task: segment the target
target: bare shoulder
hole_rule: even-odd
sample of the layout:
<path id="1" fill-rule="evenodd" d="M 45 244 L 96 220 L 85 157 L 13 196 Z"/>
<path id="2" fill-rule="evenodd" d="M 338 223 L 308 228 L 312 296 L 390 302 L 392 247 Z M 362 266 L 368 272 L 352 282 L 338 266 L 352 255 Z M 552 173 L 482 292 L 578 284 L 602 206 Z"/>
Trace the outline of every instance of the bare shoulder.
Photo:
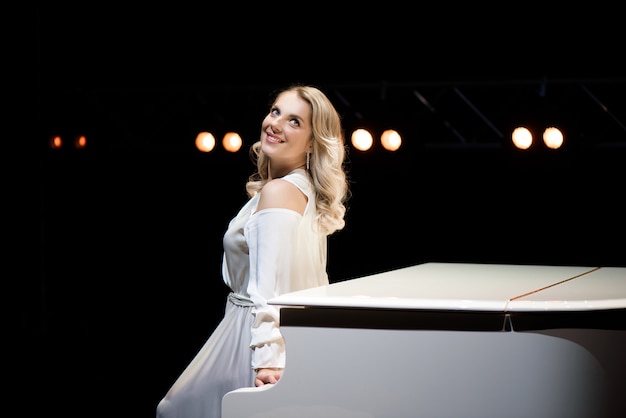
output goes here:
<path id="1" fill-rule="evenodd" d="M 259 202 L 257 206 L 257 211 L 269 208 L 284 208 L 294 210 L 303 215 L 307 201 L 307 197 L 299 188 L 289 181 L 278 178 L 270 181 L 266 183 L 260 193 Z"/>

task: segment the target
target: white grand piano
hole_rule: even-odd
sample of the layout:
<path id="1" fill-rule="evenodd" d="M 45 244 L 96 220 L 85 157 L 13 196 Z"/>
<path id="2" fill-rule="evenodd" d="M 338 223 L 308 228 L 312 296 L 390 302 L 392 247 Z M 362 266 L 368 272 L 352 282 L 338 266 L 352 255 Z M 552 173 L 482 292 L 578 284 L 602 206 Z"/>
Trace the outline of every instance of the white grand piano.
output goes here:
<path id="1" fill-rule="evenodd" d="M 506 417 L 626 417 L 626 268 L 445 263 L 426 263 L 283 295 L 270 302 L 281 307 L 281 327 L 287 345 L 287 363 L 283 377 L 277 384 L 256 388 L 243 388 L 227 393 L 223 399 L 223 418 L 309 418 Z"/>

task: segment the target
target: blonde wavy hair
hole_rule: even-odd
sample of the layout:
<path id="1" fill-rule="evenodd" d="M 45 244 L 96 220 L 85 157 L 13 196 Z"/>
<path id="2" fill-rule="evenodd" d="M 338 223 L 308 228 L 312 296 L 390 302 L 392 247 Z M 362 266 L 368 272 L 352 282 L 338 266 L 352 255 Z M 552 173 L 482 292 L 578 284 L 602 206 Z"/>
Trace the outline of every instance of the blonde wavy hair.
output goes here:
<path id="1" fill-rule="evenodd" d="M 349 185 L 345 168 L 346 151 L 343 130 L 340 117 L 332 103 L 324 93 L 316 87 L 303 85 L 294 85 L 274 93 L 274 99 L 284 92 L 294 91 L 312 107 L 312 152 L 310 158 L 310 166 L 308 172 L 314 185 L 318 222 L 321 231 L 327 234 L 331 234 L 342 229 L 345 225 L 346 202 L 349 196 Z M 248 196 L 252 197 L 262 189 L 268 178 L 269 158 L 261 151 L 261 141 L 259 140 L 250 147 L 250 155 L 257 168 L 255 172 L 250 176 L 246 184 L 246 189 Z"/>

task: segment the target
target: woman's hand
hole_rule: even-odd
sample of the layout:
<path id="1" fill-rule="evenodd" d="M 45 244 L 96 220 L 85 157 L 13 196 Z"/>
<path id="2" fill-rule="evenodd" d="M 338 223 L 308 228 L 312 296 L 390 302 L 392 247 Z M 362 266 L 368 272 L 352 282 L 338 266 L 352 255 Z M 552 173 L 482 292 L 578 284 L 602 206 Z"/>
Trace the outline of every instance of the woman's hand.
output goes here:
<path id="1" fill-rule="evenodd" d="M 274 368 L 261 368 L 256 370 L 255 386 L 257 387 L 262 386 L 266 384 L 273 384 L 277 383 L 282 376 L 284 369 Z"/>

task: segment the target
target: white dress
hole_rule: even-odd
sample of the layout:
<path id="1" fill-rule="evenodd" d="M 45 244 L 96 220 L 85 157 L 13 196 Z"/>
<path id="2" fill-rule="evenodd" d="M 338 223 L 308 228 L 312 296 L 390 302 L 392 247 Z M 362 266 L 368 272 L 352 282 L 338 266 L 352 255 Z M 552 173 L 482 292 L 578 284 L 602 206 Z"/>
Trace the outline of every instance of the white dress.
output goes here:
<path id="1" fill-rule="evenodd" d="M 157 406 L 157 418 L 217 418 L 221 416 L 221 401 L 226 393 L 237 388 L 254 386 L 255 368 L 266 367 L 285 367 L 286 359 L 285 344 L 279 329 L 279 307 L 267 305 L 267 300 L 284 293 L 329 284 L 326 270 L 327 250 L 327 235 L 320 233 L 317 226 L 314 191 L 306 170 L 298 169 L 283 177 L 298 187 L 307 196 L 308 201 L 303 215 L 285 208 L 270 208 L 255 212 L 260 194 L 251 198 L 230 222 L 223 239 L 224 251 L 222 270 L 223 279 L 232 291 L 227 299 L 224 317 L 203 346 Z"/>

